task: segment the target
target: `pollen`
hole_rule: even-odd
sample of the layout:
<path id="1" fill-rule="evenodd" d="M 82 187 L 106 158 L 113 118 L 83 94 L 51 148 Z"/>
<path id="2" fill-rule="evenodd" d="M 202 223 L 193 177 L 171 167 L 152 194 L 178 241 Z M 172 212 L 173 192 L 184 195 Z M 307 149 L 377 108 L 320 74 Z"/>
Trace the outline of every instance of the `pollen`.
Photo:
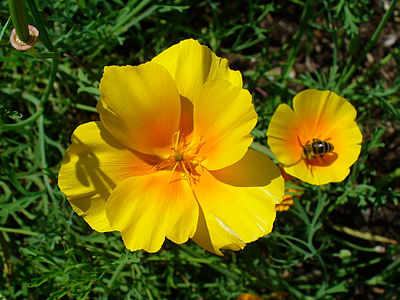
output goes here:
<path id="1" fill-rule="evenodd" d="M 186 141 L 185 137 L 180 136 L 180 130 L 174 134 L 173 139 L 170 155 L 154 166 L 155 171 L 166 170 L 170 170 L 171 174 L 171 181 L 174 176 L 172 175 L 177 173 L 181 174 L 181 179 L 188 181 L 190 185 L 197 183 L 200 175 L 198 171 L 198 167 L 200 167 L 201 163 L 204 159 L 203 157 L 199 157 L 198 153 L 204 142 L 194 145 L 191 144 Z"/>
<path id="2" fill-rule="evenodd" d="M 180 162 L 184 160 L 184 155 L 178 151 L 175 150 L 175 155 L 174 157 L 175 161 Z"/>

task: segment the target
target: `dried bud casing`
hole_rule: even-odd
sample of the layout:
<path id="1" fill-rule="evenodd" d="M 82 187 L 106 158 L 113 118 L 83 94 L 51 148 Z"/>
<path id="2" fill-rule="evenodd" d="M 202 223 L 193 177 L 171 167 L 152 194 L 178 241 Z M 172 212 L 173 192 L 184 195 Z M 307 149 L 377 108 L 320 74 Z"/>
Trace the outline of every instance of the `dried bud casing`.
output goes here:
<path id="1" fill-rule="evenodd" d="M 10 38 L 11 45 L 17 50 L 24 51 L 22 50 L 27 50 L 33 47 L 34 47 L 35 44 L 39 35 L 39 31 L 33 26 L 32 25 L 28 25 L 29 33 L 31 38 L 28 42 L 24 42 L 19 39 L 17 34 L 15 28 L 12 30 Z"/>

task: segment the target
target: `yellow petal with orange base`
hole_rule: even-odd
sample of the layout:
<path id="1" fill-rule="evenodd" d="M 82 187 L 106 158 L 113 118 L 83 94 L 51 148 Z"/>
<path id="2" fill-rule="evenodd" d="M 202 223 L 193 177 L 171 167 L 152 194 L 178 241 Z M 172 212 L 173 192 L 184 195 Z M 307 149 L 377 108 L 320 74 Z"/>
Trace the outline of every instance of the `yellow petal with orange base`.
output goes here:
<path id="1" fill-rule="evenodd" d="M 169 171 L 160 171 L 156 173 L 148 175 L 131 177 L 118 184 L 106 203 L 106 210 L 112 229 L 120 231 L 125 245 L 129 250 L 133 251 L 142 249 L 148 252 L 154 252 L 159 251 L 166 237 L 177 244 L 185 243 L 189 238 L 193 236 L 196 228 L 199 212 L 198 204 L 187 181 L 182 178 L 182 174 L 176 171 L 173 174 Z"/>
<path id="2" fill-rule="evenodd" d="M 206 46 L 200 44 L 195 40 L 191 39 L 187 39 L 165 50 L 151 60 L 165 67 L 171 74 L 178 88 L 180 94 L 192 101 L 198 91 L 205 82 L 215 79 L 224 79 L 230 82 L 237 87 L 242 87 L 242 78 L 240 72 L 231 70 L 227 59 L 218 57 Z"/>
<path id="3" fill-rule="evenodd" d="M 300 161 L 302 157 L 302 148 L 299 135 L 303 132 L 302 126 L 303 125 L 300 119 L 290 107 L 286 104 L 280 104 L 277 108 L 270 122 L 267 134 L 268 140 L 268 144 L 277 159 L 283 164 L 287 166 L 292 165 Z"/>
<path id="4" fill-rule="evenodd" d="M 254 109 L 250 93 L 246 90 L 235 86 L 225 80 L 220 79 L 209 81 L 205 84 L 194 98 L 193 135 L 193 145 L 196 146 L 197 157 L 201 160 L 201 164 L 210 170 L 220 169 L 228 166 L 240 160 L 246 152 L 253 139 L 250 133 L 256 124 L 257 120 L 257 115 Z"/>
<path id="5" fill-rule="evenodd" d="M 102 232 L 112 230 L 106 217 L 105 210 L 105 204 L 110 194 L 117 184 L 127 177 L 131 176 L 147 174 L 154 172 L 151 164 L 156 162 L 154 157 L 141 154 L 129 149 L 117 141 L 104 127 L 100 122 L 89 122 L 78 127 L 74 132 L 71 139 L 73 144 L 68 148 L 60 169 L 58 177 L 58 184 L 61 190 L 66 196 L 72 207 L 94 230 Z"/>
<path id="6" fill-rule="evenodd" d="M 344 98 L 339 96 L 333 92 L 327 90 L 323 91 L 312 89 L 307 89 L 297 94 L 293 100 L 293 109 L 296 114 L 301 120 L 304 126 L 303 133 L 305 141 L 304 142 L 312 140 L 314 138 L 325 140 L 329 139 L 332 135 L 331 130 L 337 126 L 341 127 L 350 125 L 350 126 L 354 127 L 354 122 L 357 113 L 353 106 Z M 360 143 L 362 139 L 358 139 L 355 143 Z"/>
<path id="7" fill-rule="evenodd" d="M 275 204 L 282 200 L 284 193 L 284 182 L 279 170 L 269 158 L 254 150 L 250 149 L 238 163 L 223 169 L 210 172 L 204 169 L 201 174 L 199 182 L 192 187 L 201 208 L 197 230 L 193 240 L 198 244 L 209 251 L 222 255 L 220 249 L 240 250 L 247 244 L 271 232 L 275 216 Z"/>
<path id="8" fill-rule="evenodd" d="M 164 156 L 170 152 L 174 134 L 179 129 L 181 102 L 176 86 L 171 76 L 165 68 L 152 62 L 148 62 L 139 66 L 109 66 L 104 68 L 104 73 L 100 83 L 101 96 L 97 106 L 102 123 L 111 133 L 117 139 L 126 146 L 143 153 Z"/>

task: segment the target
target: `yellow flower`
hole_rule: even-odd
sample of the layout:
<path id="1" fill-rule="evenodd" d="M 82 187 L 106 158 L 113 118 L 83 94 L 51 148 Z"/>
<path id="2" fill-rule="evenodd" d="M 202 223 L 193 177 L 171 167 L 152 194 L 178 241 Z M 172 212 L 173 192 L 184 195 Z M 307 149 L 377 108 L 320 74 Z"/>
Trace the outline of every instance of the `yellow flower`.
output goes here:
<path id="1" fill-rule="evenodd" d="M 236 250 L 242 249 L 246 244 L 270 232 L 275 218 L 275 204 L 282 200 L 284 189 L 284 182 L 277 167 L 264 155 L 248 148 L 252 141 L 251 131 L 258 120 L 249 92 L 242 88 L 241 72 L 229 70 L 227 59 L 219 58 L 206 47 L 193 40 L 186 40 L 169 48 L 147 63 L 137 66 L 106 66 L 100 84 L 101 97 L 97 107 L 101 122 L 89 122 L 78 127 L 72 135 L 72 144 L 68 149 L 60 170 L 58 183 L 73 208 L 96 231 L 120 231 L 125 245 L 130 250 L 144 249 L 149 252 L 157 252 L 166 238 L 178 244 L 186 242 L 190 238 L 207 250 L 219 254 L 221 248 Z"/>
<path id="2" fill-rule="evenodd" d="M 361 147 L 362 135 L 355 121 L 356 115 L 356 110 L 347 100 L 330 91 L 323 91 L 308 89 L 297 94 L 293 100 L 293 111 L 287 104 L 280 104 L 272 117 L 267 133 L 269 146 L 276 157 L 284 166 L 284 170 L 289 174 L 311 184 L 320 185 L 332 182 L 341 182 L 349 173 L 350 167 L 358 158 Z"/>
<path id="3" fill-rule="evenodd" d="M 299 200 L 301 195 L 304 193 L 303 191 L 299 189 L 294 189 L 290 188 L 286 190 L 287 192 L 284 196 L 282 201 L 280 203 L 276 204 L 276 210 L 277 212 L 281 212 L 289 210 L 294 204 L 294 198 L 296 198 Z"/>
<path id="4" fill-rule="evenodd" d="M 239 300 L 263 300 L 263 298 L 253 294 L 247 293 L 243 294 L 242 294 L 236 299 Z"/>

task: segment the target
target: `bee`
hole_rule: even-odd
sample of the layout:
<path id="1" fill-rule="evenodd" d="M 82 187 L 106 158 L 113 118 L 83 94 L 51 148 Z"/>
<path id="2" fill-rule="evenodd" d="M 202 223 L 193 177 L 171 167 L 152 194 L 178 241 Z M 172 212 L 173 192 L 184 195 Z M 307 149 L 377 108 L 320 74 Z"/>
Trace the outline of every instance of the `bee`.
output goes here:
<path id="1" fill-rule="evenodd" d="M 314 138 L 312 141 L 307 141 L 305 145 L 303 147 L 303 154 L 307 161 L 314 158 L 318 157 L 322 157 L 326 154 L 332 152 L 334 149 L 334 145 L 329 142 Z"/>

